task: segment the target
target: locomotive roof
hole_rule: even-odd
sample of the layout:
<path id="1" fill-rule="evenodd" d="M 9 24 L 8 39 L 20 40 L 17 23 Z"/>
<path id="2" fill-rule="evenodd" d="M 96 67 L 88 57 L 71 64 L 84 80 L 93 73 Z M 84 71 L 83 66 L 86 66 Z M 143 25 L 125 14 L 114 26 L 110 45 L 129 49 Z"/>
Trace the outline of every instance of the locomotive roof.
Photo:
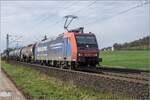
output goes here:
<path id="1" fill-rule="evenodd" d="M 63 33 L 61 34 L 60 34 L 56 37 L 52 39 L 53 38 L 47 38 L 47 39 L 43 41 L 39 41 L 38 43 L 44 43 L 52 41 L 58 38 L 63 36 L 65 34 Z M 66 33 L 72 33 L 78 35 L 94 35 L 94 33 L 88 32 L 90 33 L 86 33 L 76 32 L 71 31 Z M 29 44 L 31 45 L 27 45 L 30 46 L 34 44 Z"/>

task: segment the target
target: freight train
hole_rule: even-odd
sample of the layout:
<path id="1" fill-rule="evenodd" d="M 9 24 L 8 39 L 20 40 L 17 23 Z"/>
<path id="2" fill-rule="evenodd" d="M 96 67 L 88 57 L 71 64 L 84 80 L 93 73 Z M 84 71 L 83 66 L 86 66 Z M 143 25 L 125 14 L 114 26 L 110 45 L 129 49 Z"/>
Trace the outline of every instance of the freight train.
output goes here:
<path id="1" fill-rule="evenodd" d="M 84 67 L 89 66 L 94 66 L 94 67 L 99 64 L 102 60 L 102 58 L 99 58 L 99 51 L 98 44 L 96 38 L 96 37 L 93 33 L 89 32 L 90 33 L 84 33 L 83 31 L 83 27 L 81 27 L 77 29 L 69 30 L 69 31 L 59 35 L 56 39 L 50 40 L 52 39 L 48 39 L 23 47 L 24 48 L 15 49 L 9 52 L 9 59 L 12 59 L 21 61 L 25 62 L 36 63 L 44 65 L 57 67 L 64 68 L 69 68 L 73 69 L 77 67 L 84 66 Z M 7 55 L 5 55 L 1 57 L 5 57 Z"/>

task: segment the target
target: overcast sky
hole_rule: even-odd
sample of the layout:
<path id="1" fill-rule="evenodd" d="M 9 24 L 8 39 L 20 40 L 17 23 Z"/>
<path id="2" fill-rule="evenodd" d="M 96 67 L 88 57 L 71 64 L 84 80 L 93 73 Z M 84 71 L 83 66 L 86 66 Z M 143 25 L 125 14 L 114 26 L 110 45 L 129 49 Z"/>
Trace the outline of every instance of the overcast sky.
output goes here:
<path id="1" fill-rule="evenodd" d="M 1 15 L 0 13 L 1 21 L 0 25 L 1 29 L 1 39 L 0 43 L 1 51 L 6 48 L 6 34 L 9 33 L 10 35 L 10 41 L 17 39 L 19 42 L 19 46 L 27 45 L 33 43 L 42 39 L 45 34 L 50 38 L 56 37 L 58 35 L 64 32 L 63 26 L 65 20 L 63 16 L 72 14 L 78 16 L 78 19 L 73 21 L 70 28 L 76 28 L 82 26 L 85 28 L 85 32 L 90 32 L 95 33 L 99 44 L 99 48 L 107 47 L 108 46 L 112 46 L 115 42 L 120 43 L 129 42 L 142 37 L 149 35 L 149 16 L 149 8 L 150 4 L 143 4 L 150 0 L 133 0 L 129 1 L 123 0 L 116 1 L 110 0 L 106 1 L 102 0 L 94 0 L 92 1 L 19 1 L 1 1 Z M 16 42 L 10 43 L 10 47 L 16 47 Z"/>

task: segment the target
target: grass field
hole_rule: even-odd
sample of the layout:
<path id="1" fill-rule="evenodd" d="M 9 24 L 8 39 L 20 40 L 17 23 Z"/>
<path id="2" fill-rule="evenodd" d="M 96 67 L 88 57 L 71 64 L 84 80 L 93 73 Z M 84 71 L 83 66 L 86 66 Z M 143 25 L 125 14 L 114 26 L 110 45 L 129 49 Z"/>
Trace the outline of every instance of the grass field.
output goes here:
<path id="1" fill-rule="evenodd" d="M 38 70 L 36 70 L 32 68 L 27 67 L 23 67 L 18 65 L 11 64 L 11 65 L 4 62 L 2 62 L 2 67 L 9 75 L 13 79 L 17 86 L 17 87 L 21 88 L 24 92 L 29 94 L 34 97 L 34 100 L 40 100 L 38 99 L 41 95 L 45 95 L 46 96 L 46 100 L 107 100 L 111 99 L 115 100 L 119 100 L 122 98 L 126 98 L 122 95 L 120 95 L 109 93 L 98 93 L 91 90 L 85 88 L 81 88 L 77 87 L 74 85 L 70 83 L 66 83 L 57 79 L 53 77 L 48 76 L 43 73 L 42 73 Z"/>
<path id="2" fill-rule="evenodd" d="M 103 60 L 101 64 L 104 65 L 115 67 L 125 68 L 136 69 L 150 70 L 150 63 L 149 59 L 150 61 L 149 56 L 150 56 L 149 54 L 150 52 L 148 51 L 102 51 L 104 52 L 100 52 L 100 56 L 101 56 Z"/>

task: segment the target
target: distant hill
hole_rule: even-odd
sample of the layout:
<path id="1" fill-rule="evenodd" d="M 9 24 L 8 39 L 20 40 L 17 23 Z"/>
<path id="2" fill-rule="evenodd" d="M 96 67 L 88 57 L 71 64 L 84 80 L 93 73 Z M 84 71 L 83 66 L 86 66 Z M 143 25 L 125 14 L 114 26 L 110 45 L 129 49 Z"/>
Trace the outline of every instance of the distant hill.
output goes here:
<path id="1" fill-rule="evenodd" d="M 144 37 L 141 39 L 130 42 L 125 42 L 127 43 L 121 44 L 115 43 L 113 46 L 115 50 L 150 50 L 150 46 L 149 48 L 150 42 L 150 36 L 146 36 L 148 37 Z"/>
<path id="2" fill-rule="evenodd" d="M 145 36 L 147 37 L 144 37 L 140 39 L 130 42 L 126 42 L 122 44 L 116 43 L 113 45 L 113 49 L 116 50 L 150 50 L 150 36 Z M 104 48 L 101 50 L 111 50 L 111 47 L 106 47 L 108 48 Z"/>

